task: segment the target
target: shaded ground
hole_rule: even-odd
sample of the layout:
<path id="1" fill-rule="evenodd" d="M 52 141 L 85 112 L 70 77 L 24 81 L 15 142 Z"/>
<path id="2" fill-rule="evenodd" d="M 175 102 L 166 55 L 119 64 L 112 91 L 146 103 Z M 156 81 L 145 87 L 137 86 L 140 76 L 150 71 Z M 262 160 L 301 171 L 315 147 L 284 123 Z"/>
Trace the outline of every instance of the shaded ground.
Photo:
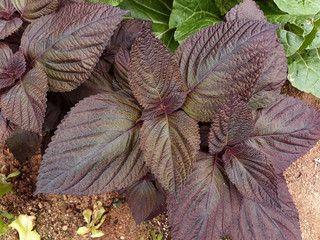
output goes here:
<path id="1" fill-rule="evenodd" d="M 24 214 L 33 215 L 37 217 L 37 224 L 36 228 L 43 239 L 52 239 L 56 240 L 73 239 L 92 239 L 88 236 L 80 236 L 76 234 L 76 230 L 80 227 L 85 225 L 82 215 L 83 210 L 87 208 L 92 209 L 93 205 L 98 201 L 102 202 L 108 213 L 105 223 L 99 228 L 106 233 L 101 239 L 111 240 L 120 239 L 141 240 L 148 239 L 152 239 L 150 232 L 163 233 L 165 239 L 170 239 L 169 234 L 169 230 L 165 215 L 161 215 L 152 221 L 148 221 L 136 226 L 128 207 L 127 204 L 123 204 L 119 207 L 113 207 L 114 199 L 119 198 L 122 200 L 117 193 L 111 193 L 88 197 L 83 197 L 64 195 L 41 194 L 35 197 L 32 195 L 35 190 L 36 178 L 41 159 L 40 155 L 35 156 L 21 167 L 8 150 L 5 145 L 0 145 L 0 166 L 6 165 L 7 174 L 20 169 L 21 173 L 18 177 L 12 179 L 16 193 L 14 194 L 9 193 L 0 200 L 0 211 L 7 211 L 15 215 Z M 318 144 L 303 157 L 298 160 L 286 170 L 285 175 L 291 193 L 299 211 L 303 240 L 320 240 L 320 141 Z M 320 99 L 314 97 L 308 94 L 302 93 L 287 84 L 284 88 L 284 91 L 305 101 L 316 106 L 320 111 Z M 15 240 L 19 238 L 16 230 L 10 229 L 7 234 L 0 237 L 0 239 L 7 240 Z"/>

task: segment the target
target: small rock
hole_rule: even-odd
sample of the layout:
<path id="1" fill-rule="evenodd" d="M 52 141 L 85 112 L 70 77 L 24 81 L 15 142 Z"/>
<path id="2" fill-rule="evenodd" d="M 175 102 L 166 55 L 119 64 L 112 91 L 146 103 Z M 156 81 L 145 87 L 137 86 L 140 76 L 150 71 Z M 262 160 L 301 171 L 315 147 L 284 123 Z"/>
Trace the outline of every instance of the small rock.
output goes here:
<path id="1" fill-rule="evenodd" d="M 125 237 L 121 236 L 120 239 L 125 239 Z"/>
<path id="2" fill-rule="evenodd" d="M 67 224 L 66 226 L 65 224 L 62 228 L 63 231 L 66 231 L 68 228 Z"/>

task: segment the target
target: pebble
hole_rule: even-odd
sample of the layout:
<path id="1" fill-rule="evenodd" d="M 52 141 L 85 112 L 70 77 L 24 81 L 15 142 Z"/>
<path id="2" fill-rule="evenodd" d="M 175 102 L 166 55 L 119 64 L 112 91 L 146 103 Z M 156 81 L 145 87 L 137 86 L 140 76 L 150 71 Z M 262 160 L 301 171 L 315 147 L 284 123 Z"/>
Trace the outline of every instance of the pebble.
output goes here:
<path id="1" fill-rule="evenodd" d="M 125 239 L 125 237 L 121 236 L 120 239 Z"/>
<path id="2" fill-rule="evenodd" d="M 63 231 L 66 231 L 68 228 L 67 224 L 66 226 L 65 224 L 62 228 Z"/>

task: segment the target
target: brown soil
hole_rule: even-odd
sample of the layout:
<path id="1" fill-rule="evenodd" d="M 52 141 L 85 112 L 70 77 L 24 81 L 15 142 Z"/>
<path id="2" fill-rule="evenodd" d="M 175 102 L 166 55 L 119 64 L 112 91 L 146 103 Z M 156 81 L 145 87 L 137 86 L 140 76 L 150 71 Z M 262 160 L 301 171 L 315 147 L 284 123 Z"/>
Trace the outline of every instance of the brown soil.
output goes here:
<path id="1" fill-rule="evenodd" d="M 57 240 L 72 239 L 76 240 L 81 239 L 91 239 L 90 235 L 82 236 L 76 234 L 77 229 L 85 224 L 82 213 L 87 208 L 92 209 L 97 200 L 102 202 L 107 211 L 107 216 L 106 220 L 99 230 L 105 231 L 105 236 L 99 238 L 108 240 L 119 239 L 127 239 L 134 240 L 152 239 L 150 232 L 153 230 L 157 233 L 161 232 L 164 236 L 164 239 L 170 239 L 170 234 L 168 224 L 164 213 L 152 221 L 147 221 L 137 226 L 134 221 L 127 205 L 117 193 L 111 193 L 87 197 L 83 197 L 64 195 L 41 194 L 36 196 L 32 195 L 35 190 L 36 177 L 41 160 L 41 154 L 36 155 L 22 166 L 19 165 L 5 145 L 0 145 L 0 167 L 6 165 L 6 174 L 18 170 L 22 171 L 19 176 L 12 179 L 14 186 L 15 194 L 9 193 L 4 196 L 0 201 L 0 211 L 6 211 L 15 215 L 24 214 L 32 215 L 36 216 L 36 229 L 43 239 L 53 239 Z M 285 173 L 290 192 L 297 207 L 300 214 L 300 220 L 302 232 L 302 236 L 304 240 L 320 240 L 320 140 L 316 146 L 309 151 L 305 156 L 299 159 L 288 168 Z M 320 110 L 320 100 L 309 94 L 302 93 L 295 89 L 291 85 L 287 84 L 282 89 L 287 93 L 314 105 Z M 1 236 L 0 239 L 7 240 L 14 240 L 18 239 L 18 233 L 10 227 L 7 234 Z M 113 201 L 117 198 L 124 203 L 119 207 L 114 207 Z"/>

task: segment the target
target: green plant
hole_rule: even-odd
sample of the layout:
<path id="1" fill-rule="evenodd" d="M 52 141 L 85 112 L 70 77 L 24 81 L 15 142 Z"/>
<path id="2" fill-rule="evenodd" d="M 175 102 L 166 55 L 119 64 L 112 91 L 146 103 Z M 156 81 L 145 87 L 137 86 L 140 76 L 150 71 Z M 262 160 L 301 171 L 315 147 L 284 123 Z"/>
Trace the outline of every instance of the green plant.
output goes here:
<path id="1" fill-rule="evenodd" d="M 105 220 L 107 215 L 105 214 L 105 210 L 102 206 L 102 204 L 99 200 L 95 206 L 94 205 L 94 210 L 87 209 L 83 211 L 83 215 L 87 225 L 83 227 L 80 227 L 77 231 L 78 234 L 83 235 L 88 234 L 86 233 L 92 232 L 91 237 L 94 238 L 100 237 L 104 235 L 104 232 L 98 229 L 102 224 Z"/>
<path id="2" fill-rule="evenodd" d="M 11 220 L 13 217 L 13 215 L 8 213 L 4 211 L 2 213 L 1 211 L 0 224 L 0 235 L 5 234 L 7 232 L 8 226 L 8 225 L 4 223 L 2 217 L 4 217 L 8 219 L 9 220 Z"/>
<path id="3" fill-rule="evenodd" d="M 156 234 L 154 230 L 151 231 L 151 236 L 153 240 L 162 240 L 163 236 L 162 233 L 160 233 Z"/>
<path id="4" fill-rule="evenodd" d="M 9 223 L 9 227 L 11 227 L 17 230 L 19 234 L 19 240 L 40 240 L 41 238 L 39 234 L 34 230 L 33 229 L 35 225 L 36 216 L 29 216 L 24 214 L 20 214 L 10 225 Z"/>
<path id="5" fill-rule="evenodd" d="M 11 177 L 12 178 L 15 177 L 21 173 L 18 171 L 13 172 L 6 176 L 3 173 L 5 167 L 4 165 L 1 169 L 0 178 L 0 199 L 1 199 L 3 195 L 11 191 L 12 193 L 12 190 L 13 184 L 9 181 Z"/>

